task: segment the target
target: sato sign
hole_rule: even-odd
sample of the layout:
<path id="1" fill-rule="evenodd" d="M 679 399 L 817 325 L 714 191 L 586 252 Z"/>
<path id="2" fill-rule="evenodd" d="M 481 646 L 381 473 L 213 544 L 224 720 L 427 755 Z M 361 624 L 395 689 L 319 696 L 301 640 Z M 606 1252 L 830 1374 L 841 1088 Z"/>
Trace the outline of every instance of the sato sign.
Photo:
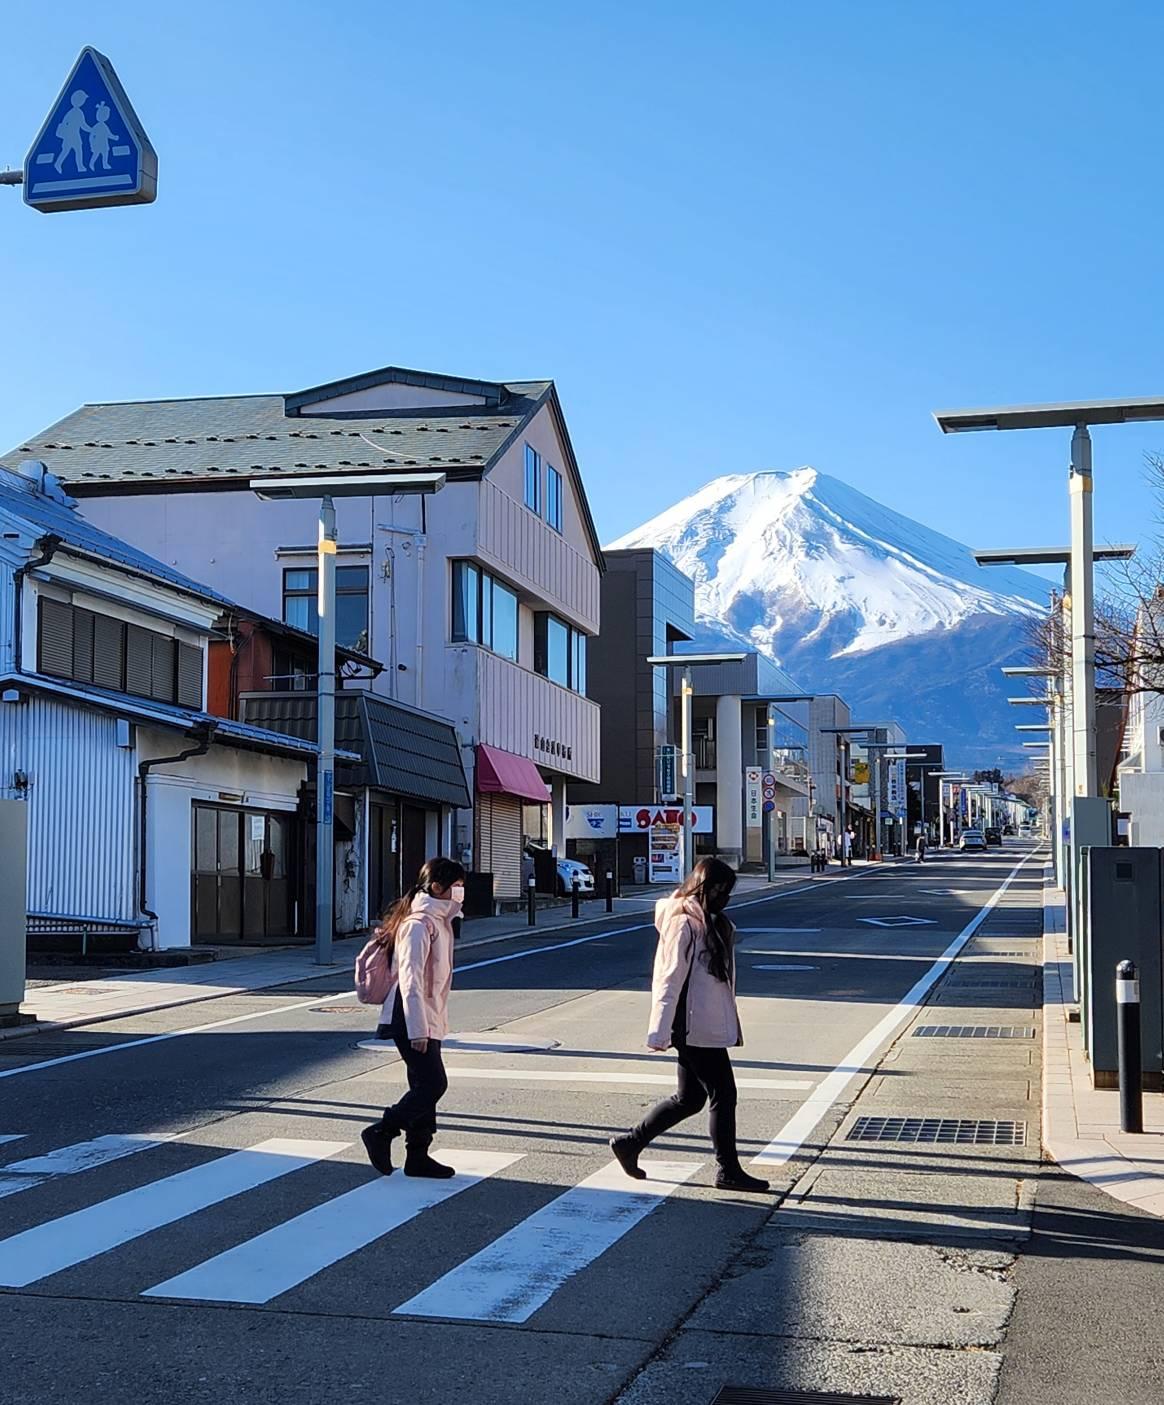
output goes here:
<path id="1" fill-rule="evenodd" d="M 156 200 L 157 156 L 108 59 L 88 46 L 81 53 L 25 159 L 22 196 L 27 204 L 43 212 L 146 203 Z"/>
<path id="2" fill-rule="evenodd" d="M 624 833 L 645 832 L 658 825 L 676 825 L 681 827 L 683 818 L 683 807 L 651 805 L 647 806 L 623 806 L 619 808 L 619 832 Z M 692 832 L 696 834 L 708 834 L 712 833 L 714 806 L 695 806 L 692 810 L 693 823 Z"/>

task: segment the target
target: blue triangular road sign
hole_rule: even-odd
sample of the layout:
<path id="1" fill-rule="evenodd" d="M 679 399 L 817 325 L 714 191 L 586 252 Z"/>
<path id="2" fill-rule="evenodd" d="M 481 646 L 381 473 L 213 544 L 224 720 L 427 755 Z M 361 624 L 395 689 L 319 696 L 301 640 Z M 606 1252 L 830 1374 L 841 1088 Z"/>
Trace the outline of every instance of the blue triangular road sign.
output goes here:
<path id="1" fill-rule="evenodd" d="M 25 160 L 23 194 L 27 204 L 44 212 L 152 202 L 156 197 L 157 157 L 108 59 L 88 46 L 81 53 Z"/>

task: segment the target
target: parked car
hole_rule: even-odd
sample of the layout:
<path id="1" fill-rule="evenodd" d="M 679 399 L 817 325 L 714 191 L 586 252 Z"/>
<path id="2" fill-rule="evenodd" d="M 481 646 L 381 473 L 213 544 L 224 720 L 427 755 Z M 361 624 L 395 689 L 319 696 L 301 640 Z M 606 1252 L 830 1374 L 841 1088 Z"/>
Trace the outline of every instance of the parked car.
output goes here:
<path id="1" fill-rule="evenodd" d="M 559 896 L 571 896 L 575 876 L 578 881 L 579 892 L 582 896 L 593 897 L 595 892 L 595 880 L 592 872 L 586 864 L 580 861 L 557 857 L 555 861 L 556 887 Z M 547 851 L 540 845 L 528 844 L 525 851 L 526 858 L 536 860 L 536 856 L 547 856 Z"/>
<path id="2" fill-rule="evenodd" d="M 987 846 L 996 846 L 1002 844 L 1002 835 L 998 828 L 991 827 L 984 830 L 984 838 Z"/>
<path id="3" fill-rule="evenodd" d="M 959 843 L 959 847 L 961 851 L 976 850 L 985 850 L 987 846 L 985 837 L 982 831 L 977 829 L 967 829 L 962 832 Z"/>

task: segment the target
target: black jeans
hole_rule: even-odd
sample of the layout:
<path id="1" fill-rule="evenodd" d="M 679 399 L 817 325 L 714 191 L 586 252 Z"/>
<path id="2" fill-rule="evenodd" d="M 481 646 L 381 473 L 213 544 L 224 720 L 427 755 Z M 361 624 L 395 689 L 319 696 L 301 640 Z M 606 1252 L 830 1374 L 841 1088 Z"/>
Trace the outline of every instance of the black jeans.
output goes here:
<path id="1" fill-rule="evenodd" d="M 394 1041 L 407 1070 L 408 1090 L 396 1104 L 384 1109 L 383 1123 L 387 1129 L 404 1131 L 407 1146 L 428 1146 L 436 1132 L 436 1107 L 449 1086 L 443 1064 L 440 1041 L 430 1038 L 423 1054 L 412 1048 L 406 1025 L 399 992 L 394 1006 L 392 1022 L 387 1026 L 387 1033 Z"/>
<path id="2" fill-rule="evenodd" d="M 737 1093 L 730 1057 L 727 1048 L 708 1048 L 690 1045 L 680 1036 L 674 1038 L 678 1061 L 678 1088 L 674 1095 L 658 1103 L 631 1134 L 642 1147 L 682 1121 L 699 1112 L 710 1103 L 709 1128 L 717 1162 L 721 1168 L 731 1171 L 738 1169 L 739 1163 L 736 1141 L 736 1115 Z"/>

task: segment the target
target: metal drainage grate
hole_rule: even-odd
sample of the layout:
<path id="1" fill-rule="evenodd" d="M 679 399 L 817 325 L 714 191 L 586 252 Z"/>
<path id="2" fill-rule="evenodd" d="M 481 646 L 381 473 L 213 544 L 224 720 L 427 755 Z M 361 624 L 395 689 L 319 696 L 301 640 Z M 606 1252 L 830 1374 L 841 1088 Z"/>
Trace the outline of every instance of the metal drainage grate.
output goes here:
<path id="1" fill-rule="evenodd" d="M 953 979 L 949 982 L 949 986 L 961 989 L 1020 989 L 1029 990 L 1033 988 L 1034 982 L 1034 977 L 1018 979 L 995 979 L 967 976 L 960 979 Z"/>
<path id="2" fill-rule="evenodd" d="M 930 1025 L 916 1027 L 913 1031 L 913 1037 L 948 1038 L 1009 1039 L 1034 1038 L 1034 1027 L 991 1025 Z"/>
<path id="3" fill-rule="evenodd" d="M 859 1141 L 1017 1146 L 1026 1145 L 1026 1122 L 947 1118 L 858 1117 L 846 1140 Z"/>
<path id="4" fill-rule="evenodd" d="M 1017 950 L 1002 950 L 972 949 L 965 954 L 967 958 L 1003 958 L 1029 956 L 1030 953 Z"/>
<path id="5" fill-rule="evenodd" d="M 901 1405 L 901 1397 L 841 1394 L 828 1392 L 762 1389 L 745 1387 L 724 1386 L 714 1398 L 710 1405 Z"/>
<path id="6" fill-rule="evenodd" d="M 311 1013 L 336 1014 L 344 1014 L 367 1011 L 369 1006 L 361 1004 L 351 1005 L 332 1005 L 315 1007 L 311 1007 Z"/>

